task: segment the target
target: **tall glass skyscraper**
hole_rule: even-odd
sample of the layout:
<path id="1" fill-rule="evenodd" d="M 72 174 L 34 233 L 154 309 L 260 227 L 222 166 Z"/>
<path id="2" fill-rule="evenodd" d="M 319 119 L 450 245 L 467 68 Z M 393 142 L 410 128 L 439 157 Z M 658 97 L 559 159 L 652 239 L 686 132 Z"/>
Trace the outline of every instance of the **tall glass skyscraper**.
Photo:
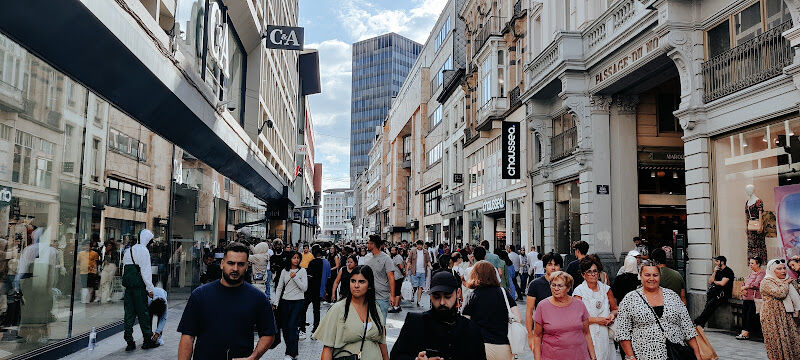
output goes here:
<path id="1" fill-rule="evenodd" d="M 353 184 L 356 174 L 368 167 L 369 160 L 368 155 L 375 137 L 375 127 L 381 124 L 386 117 L 391 106 L 391 98 L 397 95 L 412 66 L 422 49 L 422 45 L 395 33 L 390 33 L 358 42 L 352 45 L 352 80 L 351 115 L 350 158 L 350 176 Z"/>

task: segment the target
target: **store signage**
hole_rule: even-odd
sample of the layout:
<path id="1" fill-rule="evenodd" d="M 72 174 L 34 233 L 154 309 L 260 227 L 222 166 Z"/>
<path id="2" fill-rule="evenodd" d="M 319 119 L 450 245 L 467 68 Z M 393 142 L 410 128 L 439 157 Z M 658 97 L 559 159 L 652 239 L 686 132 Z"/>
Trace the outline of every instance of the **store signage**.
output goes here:
<path id="1" fill-rule="evenodd" d="M 11 203 L 12 195 L 12 187 L 0 186 L 0 208 L 7 206 Z"/>
<path id="2" fill-rule="evenodd" d="M 453 182 L 456 183 L 463 183 L 463 174 L 459 173 L 454 173 L 453 176 Z"/>
<path id="3" fill-rule="evenodd" d="M 602 68 L 591 76 L 594 86 L 598 86 L 621 71 L 637 63 L 660 48 L 660 36 L 656 36 L 641 43 L 637 46 L 623 54 L 612 63 L 609 65 Z"/>
<path id="4" fill-rule="evenodd" d="M 228 27 L 225 16 L 216 1 L 209 2 L 208 22 L 208 55 L 216 62 L 226 78 L 229 77 L 229 64 Z"/>
<path id="5" fill-rule="evenodd" d="M 681 152 L 651 152 L 650 156 L 652 160 L 675 160 L 680 161 L 684 160 L 684 154 Z"/>
<path id="6" fill-rule="evenodd" d="M 519 130 L 520 123 L 518 122 L 502 121 L 502 127 L 501 140 L 503 148 L 502 163 L 502 179 L 520 179 L 520 169 L 519 165 L 520 153 Z"/>
<path id="7" fill-rule="evenodd" d="M 497 212 L 505 210 L 505 199 L 504 195 L 484 201 L 482 209 L 484 213 L 488 213 Z"/>
<path id="8" fill-rule="evenodd" d="M 300 27 L 278 26 L 268 24 L 266 37 L 267 41 L 267 48 L 274 49 L 297 50 L 303 50 L 304 32 L 304 28 Z"/>
<path id="9" fill-rule="evenodd" d="M 297 145 L 296 148 L 296 152 L 294 152 L 298 155 L 306 155 L 308 152 L 308 145 Z"/>
<path id="10" fill-rule="evenodd" d="M 609 195 L 610 193 L 610 186 L 608 185 L 597 185 L 597 194 L 600 195 Z"/>

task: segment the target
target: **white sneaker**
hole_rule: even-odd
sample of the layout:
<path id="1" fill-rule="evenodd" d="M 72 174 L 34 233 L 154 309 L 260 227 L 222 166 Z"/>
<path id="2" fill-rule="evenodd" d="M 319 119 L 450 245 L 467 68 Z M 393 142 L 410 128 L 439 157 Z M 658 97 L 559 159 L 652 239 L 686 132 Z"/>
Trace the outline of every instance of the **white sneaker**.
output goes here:
<path id="1" fill-rule="evenodd" d="M 307 337 L 305 332 L 304 331 L 300 331 L 299 334 L 299 340 L 305 340 Z"/>
<path id="2" fill-rule="evenodd" d="M 286 355 L 285 354 L 284 360 L 294 360 L 294 358 L 290 357 L 292 356 Z"/>

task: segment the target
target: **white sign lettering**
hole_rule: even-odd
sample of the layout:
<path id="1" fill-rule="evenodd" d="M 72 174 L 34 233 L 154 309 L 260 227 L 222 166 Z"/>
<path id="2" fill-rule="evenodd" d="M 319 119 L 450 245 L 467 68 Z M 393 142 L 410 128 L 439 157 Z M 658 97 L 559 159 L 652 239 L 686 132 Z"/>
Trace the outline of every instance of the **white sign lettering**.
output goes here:
<path id="1" fill-rule="evenodd" d="M 228 26 L 221 10 L 217 2 L 210 2 L 209 16 L 208 53 L 217 64 L 223 73 L 227 78 L 229 75 L 228 33 Z"/>

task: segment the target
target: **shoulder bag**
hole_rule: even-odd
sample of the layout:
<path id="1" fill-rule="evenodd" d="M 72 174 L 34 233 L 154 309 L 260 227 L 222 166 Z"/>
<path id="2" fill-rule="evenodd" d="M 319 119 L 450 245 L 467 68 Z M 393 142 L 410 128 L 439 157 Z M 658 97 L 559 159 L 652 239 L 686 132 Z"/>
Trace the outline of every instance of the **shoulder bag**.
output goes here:
<path id="1" fill-rule="evenodd" d="M 518 355 L 524 353 L 527 348 L 528 343 L 527 340 L 527 332 L 525 327 L 519 321 L 514 314 L 513 314 L 504 289 L 500 287 L 501 295 L 507 308 L 508 316 L 508 339 L 513 353 Z"/>
<path id="2" fill-rule="evenodd" d="M 346 350 L 341 349 L 337 351 L 334 355 L 334 360 L 360 360 L 366 336 L 367 329 L 370 317 L 369 306 L 367 309 L 367 318 L 364 327 L 360 348 L 358 354 L 353 354 Z M 346 352 L 350 354 L 345 356 L 337 357 L 335 356 L 341 352 Z M 346 318 L 345 321 L 346 323 Z"/>
<path id="3" fill-rule="evenodd" d="M 748 217 L 747 230 L 750 231 L 760 232 L 762 228 L 760 213 L 754 220 L 754 217 L 750 209 L 750 207 L 746 202 L 746 205 L 748 213 Z"/>
<path id="4" fill-rule="evenodd" d="M 143 285 L 143 281 L 141 278 L 141 271 L 140 266 L 135 263 L 134 256 L 132 252 L 133 245 L 129 249 L 131 257 L 131 261 L 133 262 L 133 266 L 136 268 L 136 272 L 125 272 L 124 269 L 125 266 L 123 264 L 123 268 L 122 283 L 123 287 L 128 288 L 137 287 L 141 282 Z"/>
<path id="5" fill-rule="evenodd" d="M 650 304 L 638 290 L 635 291 L 651 311 L 665 339 L 668 360 L 696 360 L 693 349 L 687 345 L 672 342 L 667 337 L 665 331 L 660 322 L 659 318 Z"/>
<path id="6" fill-rule="evenodd" d="M 282 289 L 278 299 L 278 306 L 276 306 L 273 312 L 273 316 L 276 320 L 276 331 L 275 336 L 273 342 L 270 346 L 270 349 L 274 349 L 281 343 L 280 308 L 280 302 L 288 284 L 288 280 Z M 280 284 L 280 278 L 278 282 Z"/>

